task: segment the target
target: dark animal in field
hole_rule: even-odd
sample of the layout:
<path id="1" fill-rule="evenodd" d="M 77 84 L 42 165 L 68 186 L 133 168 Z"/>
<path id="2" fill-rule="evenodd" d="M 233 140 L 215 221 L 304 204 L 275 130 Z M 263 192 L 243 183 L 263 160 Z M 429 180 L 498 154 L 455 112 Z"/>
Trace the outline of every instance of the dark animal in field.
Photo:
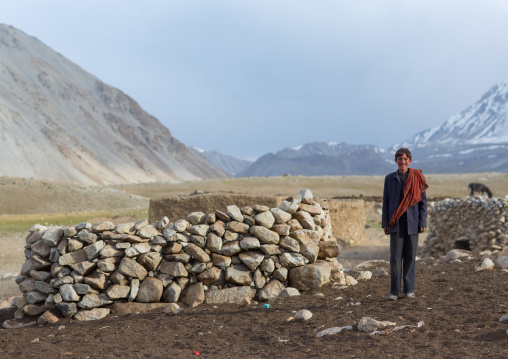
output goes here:
<path id="1" fill-rule="evenodd" d="M 470 196 L 473 196 L 475 192 L 481 192 L 481 193 L 483 196 L 485 192 L 489 196 L 487 197 L 492 198 L 492 193 L 490 189 L 485 185 L 480 183 L 470 183 L 468 186 L 470 190 Z"/>

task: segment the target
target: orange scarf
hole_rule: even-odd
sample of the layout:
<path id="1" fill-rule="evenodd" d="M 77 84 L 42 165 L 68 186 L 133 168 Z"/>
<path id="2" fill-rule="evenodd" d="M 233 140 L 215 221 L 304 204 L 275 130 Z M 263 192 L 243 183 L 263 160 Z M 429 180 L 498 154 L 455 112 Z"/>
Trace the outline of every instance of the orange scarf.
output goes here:
<path id="1" fill-rule="evenodd" d="M 421 170 L 416 170 L 409 167 L 409 171 L 403 190 L 404 197 L 399 206 L 393 215 L 389 224 L 390 226 L 394 226 L 406 210 L 410 207 L 418 203 L 421 199 L 421 194 L 429 187 L 426 182 Z"/>

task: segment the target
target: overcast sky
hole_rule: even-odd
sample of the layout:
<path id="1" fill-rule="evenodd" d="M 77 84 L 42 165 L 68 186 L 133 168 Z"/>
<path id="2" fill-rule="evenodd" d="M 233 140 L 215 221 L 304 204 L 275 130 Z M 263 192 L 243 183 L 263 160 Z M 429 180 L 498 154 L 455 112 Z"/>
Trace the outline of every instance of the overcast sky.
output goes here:
<path id="1" fill-rule="evenodd" d="M 81 0 L 16 0 L 2 3 L 0 22 L 13 26 L 37 38 L 106 83 L 122 90 L 163 123 L 177 139 L 188 145 L 252 160 L 264 154 L 315 141 L 327 141 L 376 145 L 384 148 L 400 142 L 425 129 L 436 127 L 477 100 L 494 84 L 508 80 L 508 0 L 389 0 L 355 1 L 245 0 Z"/>

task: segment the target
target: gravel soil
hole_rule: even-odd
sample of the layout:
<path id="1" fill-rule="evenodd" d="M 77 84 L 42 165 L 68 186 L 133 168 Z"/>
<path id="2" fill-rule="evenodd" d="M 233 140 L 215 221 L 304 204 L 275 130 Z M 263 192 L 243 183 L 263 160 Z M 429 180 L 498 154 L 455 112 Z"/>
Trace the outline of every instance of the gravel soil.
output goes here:
<path id="1" fill-rule="evenodd" d="M 273 357 L 302 358 L 508 358 L 508 321 L 500 322 L 499 318 L 508 313 L 508 273 L 498 268 L 488 271 L 476 272 L 475 267 L 481 260 L 476 259 L 450 264 L 438 258 L 418 261 L 416 299 L 401 298 L 394 302 L 386 301 L 390 286 L 389 277 L 374 277 L 368 281 L 341 289 L 330 283 L 312 292 L 305 292 L 299 297 L 285 298 L 243 306 L 224 304 L 216 306 L 204 304 L 194 308 L 187 308 L 179 315 L 166 315 L 160 310 L 148 313 L 119 316 L 111 315 L 102 320 L 90 322 L 62 319 L 52 325 L 27 327 L 16 329 L 0 329 L 0 358 L 195 358 L 269 358 Z M 375 229 L 371 229 L 369 239 L 362 245 L 364 249 L 345 248 L 339 257 L 348 270 L 347 274 L 356 276 L 358 272 L 353 270 L 359 261 L 387 255 L 387 241 Z M 358 322 L 365 316 L 402 325 L 414 326 L 423 321 L 421 328 L 409 327 L 399 330 L 386 330 L 381 334 L 359 331 Z M 310 310 L 314 315 L 307 321 L 288 320 L 300 309 Z M 324 329 L 352 325 L 352 330 L 344 329 L 339 334 L 315 337 Z M 13 318 L 14 309 L 0 309 L 0 322 Z M 378 262 L 371 270 L 379 266 L 389 270 L 388 263 Z M 369 252 L 368 248 L 375 248 L 375 254 Z"/>

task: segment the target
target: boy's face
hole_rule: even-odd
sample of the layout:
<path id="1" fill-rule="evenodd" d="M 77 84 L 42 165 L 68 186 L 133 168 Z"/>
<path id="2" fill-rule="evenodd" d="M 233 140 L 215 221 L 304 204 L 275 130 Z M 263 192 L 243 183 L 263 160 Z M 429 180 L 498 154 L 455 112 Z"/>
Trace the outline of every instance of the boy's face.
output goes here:
<path id="1" fill-rule="evenodd" d="M 412 160 L 408 158 L 406 154 L 402 154 L 404 155 L 399 156 L 395 159 L 395 163 L 397 164 L 399 171 L 400 172 L 406 172 L 408 169 L 409 164 L 413 161 Z"/>

